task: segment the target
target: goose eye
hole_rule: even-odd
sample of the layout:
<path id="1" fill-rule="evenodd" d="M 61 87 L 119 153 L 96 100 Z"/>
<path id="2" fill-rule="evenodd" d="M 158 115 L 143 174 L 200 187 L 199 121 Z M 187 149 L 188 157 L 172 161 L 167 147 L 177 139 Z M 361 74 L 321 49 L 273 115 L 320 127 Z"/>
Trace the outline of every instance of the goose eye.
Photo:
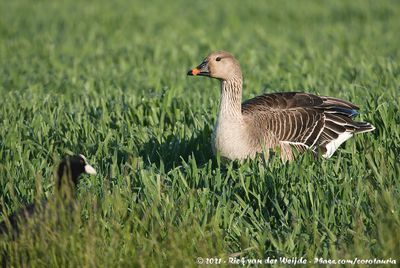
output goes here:
<path id="1" fill-rule="evenodd" d="M 216 60 L 217 61 L 221 61 L 221 57 L 217 57 Z"/>

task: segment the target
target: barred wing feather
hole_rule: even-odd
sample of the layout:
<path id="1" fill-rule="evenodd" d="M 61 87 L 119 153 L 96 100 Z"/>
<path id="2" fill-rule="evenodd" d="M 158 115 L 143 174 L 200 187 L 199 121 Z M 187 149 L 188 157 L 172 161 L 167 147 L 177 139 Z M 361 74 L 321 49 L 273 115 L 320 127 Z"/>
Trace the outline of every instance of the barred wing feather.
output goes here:
<path id="1" fill-rule="evenodd" d="M 353 134 L 371 131 L 375 129 L 371 124 L 364 122 L 357 122 L 351 118 L 358 114 L 358 107 L 351 103 L 340 99 L 328 97 L 318 96 L 312 94 L 292 92 L 290 93 L 281 93 L 265 94 L 249 100 L 242 104 L 242 112 L 244 115 L 249 114 L 257 114 L 258 119 L 262 126 L 268 133 L 272 133 L 279 142 L 291 144 L 299 150 L 311 149 L 316 153 L 319 149 L 325 158 L 329 158 L 343 142 L 353 136 Z"/>

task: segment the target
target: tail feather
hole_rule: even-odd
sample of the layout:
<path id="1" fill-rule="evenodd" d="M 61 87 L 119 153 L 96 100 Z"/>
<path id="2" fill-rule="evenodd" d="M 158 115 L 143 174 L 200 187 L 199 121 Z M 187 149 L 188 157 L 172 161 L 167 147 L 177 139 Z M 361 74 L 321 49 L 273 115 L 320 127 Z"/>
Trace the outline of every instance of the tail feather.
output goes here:
<path id="1" fill-rule="evenodd" d="M 353 120 L 349 115 L 326 113 L 325 116 L 325 123 L 324 128 L 319 137 L 317 142 L 318 146 L 317 149 L 323 153 L 323 157 L 327 158 L 331 157 L 340 145 L 353 136 L 353 134 L 363 133 L 372 131 L 376 128 L 368 122 L 358 122 Z"/>
<path id="2" fill-rule="evenodd" d="M 367 122 L 354 122 L 355 127 L 356 125 L 356 130 L 355 128 L 354 133 L 362 133 L 369 132 L 375 130 L 375 127 L 371 124 Z"/>

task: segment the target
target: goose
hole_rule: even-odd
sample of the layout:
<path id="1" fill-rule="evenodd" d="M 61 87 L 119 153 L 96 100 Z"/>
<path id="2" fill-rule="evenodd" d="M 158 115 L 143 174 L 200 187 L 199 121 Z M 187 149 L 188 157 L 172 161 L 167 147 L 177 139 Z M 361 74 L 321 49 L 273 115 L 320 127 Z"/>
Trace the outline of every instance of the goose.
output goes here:
<path id="1" fill-rule="evenodd" d="M 218 152 L 222 158 L 233 160 L 242 160 L 248 158 L 253 158 L 264 151 L 268 154 L 269 150 L 279 150 L 281 159 L 285 161 L 294 159 L 294 149 L 302 153 L 307 150 L 311 150 L 316 154 L 321 153 L 324 158 L 330 158 L 339 146 L 355 134 L 373 131 L 375 127 L 367 122 L 358 122 L 353 120 L 354 116 L 358 115 L 359 108 L 350 102 L 336 98 L 298 92 L 292 92 L 264 94 L 248 100 L 242 103 L 242 73 L 239 63 L 232 54 L 224 51 L 219 51 L 209 54 L 197 67 L 190 70 L 186 75 L 193 76 L 204 76 L 220 80 L 221 94 L 217 118 L 212 137 L 212 145 L 214 154 Z"/>
<path id="2" fill-rule="evenodd" d="M 58 166 L 56 176 L 56 193 L 57 197 L 64 201 L 70 198 L 73 194 L 79 182 L 80 175 L 85 173 L 88 174 L 95 175 L 96 171 L 87 161 L 86 157 L 81 154 L 78 155 L 68 156 L 61 160 L 60 164 Z M 18 235 L 19 231 L 19 222 L 25 221 L 39 211 L 44 209 L 48 205 L 48 200 L 46 199 L 38 203 L 31 203 L 19 209 L 7 217 L 4 221 L 0 223 L 0 234 L 11 233 L 14 237 Z"/>

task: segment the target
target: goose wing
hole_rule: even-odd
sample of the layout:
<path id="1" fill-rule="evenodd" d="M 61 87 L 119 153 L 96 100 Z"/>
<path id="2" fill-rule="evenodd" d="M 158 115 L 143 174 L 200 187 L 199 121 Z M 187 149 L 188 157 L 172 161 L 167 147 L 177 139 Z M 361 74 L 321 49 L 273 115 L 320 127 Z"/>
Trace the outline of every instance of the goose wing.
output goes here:
<path id="1" fill-rule="evenodd" d="M 341 144 L 355 133 L 371 131 L 375 128 L 368 123 L 353 121 L 352 117 L 358 114 L 358 107 L 349 102 L 335 98 L 314 95 L 305 93 L 292 92 L 290 93 L 279 93 L 267 94 L 256 97 L 247 101 L 242 104 L 242 113 L 245 115 L 251 115 L 258 126 L 275 136 L 276 139 L 282 143 L 287 143 L 292 145 L 301 151 L 308 149 L 316 151 L 320 149 L 325 157 L 330 157 Z"/>

